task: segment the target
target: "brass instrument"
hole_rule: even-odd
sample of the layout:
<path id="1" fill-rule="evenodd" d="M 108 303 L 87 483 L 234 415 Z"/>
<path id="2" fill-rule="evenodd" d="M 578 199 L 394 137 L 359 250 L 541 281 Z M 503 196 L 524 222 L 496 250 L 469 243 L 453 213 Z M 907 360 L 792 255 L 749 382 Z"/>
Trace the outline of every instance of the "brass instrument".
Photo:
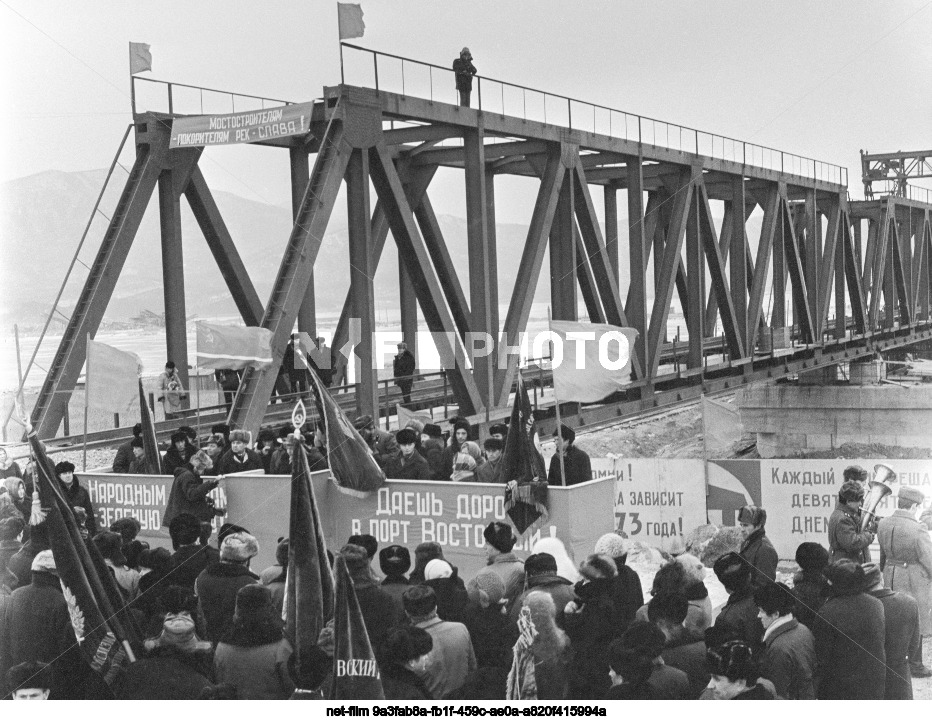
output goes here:
<path id="1" fill-rule="evenodd" d="M 861 509 L 861 516 L 860 531 L 864 533 L 870 526 L 871 532 L 875 532 L 877 518 L 876 509 L 884 498 L 895 493 L 892 486 L 896 481 L 897 475 L 890 467 L 883 464 L 875 464 L 874 469 L 874 475 L 868 485 L 868 491 Z"/>

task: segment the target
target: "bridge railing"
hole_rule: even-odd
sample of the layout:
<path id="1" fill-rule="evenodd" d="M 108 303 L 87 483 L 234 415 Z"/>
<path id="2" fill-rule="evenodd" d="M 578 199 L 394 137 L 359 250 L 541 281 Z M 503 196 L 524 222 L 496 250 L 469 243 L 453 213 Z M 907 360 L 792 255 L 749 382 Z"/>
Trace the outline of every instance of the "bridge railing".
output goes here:
<path id="1" fill-rule="evenodd" d="M 475 75 L 471 103 L 479 110 L 576 129 L 649 145 L 733 162 L 841 185 L 847 185 L 847 168 L 833 164 L 716 134 L 707 132 L 492 78 Z M 397 55 L 377 51 L 341 42 L 344 83 L 452 104 L 458 103 L 453 69 Z"/>
<path id="2" fill-rule="evenodd" d="M 145 77 L 131 76 L 131 100 L 133 113 L 149 111 L 162 112 L 170 114 L 189 115 L 223 114 L 259 110 L 269 107 L 293 104 L 289 101 L 178 83 L 169 82 Z"/>

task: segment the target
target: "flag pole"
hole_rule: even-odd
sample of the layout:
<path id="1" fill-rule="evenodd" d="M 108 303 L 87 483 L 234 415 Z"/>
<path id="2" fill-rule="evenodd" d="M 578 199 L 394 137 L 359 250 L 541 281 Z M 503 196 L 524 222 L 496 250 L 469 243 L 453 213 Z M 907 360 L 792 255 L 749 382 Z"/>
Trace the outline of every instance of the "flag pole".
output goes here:
<path id="1" fill-rule="evenodd" d="M 200 441 L 200 403 L 201 405 L 200 396 L 199 367 L 195 363 L 196 395 L 196 430 L 199 444 Z"/>
<path id="2" fill-rule="evenodd" d="M 338 44 L 340 63 L 341 85 L 345 84 L 344 65 L 342 35 L 340 25 L 340 3 L 337 1 L 338 29 Z"/>
<path id="3" fill-rule="evenodd" d="M 86 353 L 85 383 L 84 402 L 83 427 L 83 452 L 82 471 L 86 473 L 87 467 L 87 447 L 89 394 L 90 362 L 90 353 Z M 89 349 L 89 345 L 91 341 L 90 334 L 86 334 L 86 349 Z"/>
<path id="4" fill-rule="evenodd" d="M 561 475 L 561 485 L 566 487 L 567 483 L 565 472 L 565 464 L 563 450 L 563 441 L 561 429 L 562 424 L 559 401 L 556 386 L 556 375 L 552 373 L 554 392 L 555 409 L 556 411 L 557 434 L 561 438 L 561 442 L 558 448 L 557 453 L 559 460 Z M 548 329 L 552 332 L 552 318 L 550 305 L 548 308 Z M 553 360 L 554 354 L 552 348 L 552 339 L 551 342 L 551 363 L 553 372 Z"/>

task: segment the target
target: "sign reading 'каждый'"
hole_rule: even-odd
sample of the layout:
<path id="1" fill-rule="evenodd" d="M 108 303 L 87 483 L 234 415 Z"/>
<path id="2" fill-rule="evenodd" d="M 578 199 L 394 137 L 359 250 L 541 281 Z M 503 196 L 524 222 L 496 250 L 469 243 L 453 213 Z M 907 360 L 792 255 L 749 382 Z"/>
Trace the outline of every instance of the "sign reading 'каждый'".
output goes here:
<path id="1" fill-rule="evenodd" d="M 239 113 L 175 118 L 172 125 L 170 148 L 191 147 L 261 142 L 283 137 L 306 134 L 309 130 L 313 103 L 302 103 Z"/>

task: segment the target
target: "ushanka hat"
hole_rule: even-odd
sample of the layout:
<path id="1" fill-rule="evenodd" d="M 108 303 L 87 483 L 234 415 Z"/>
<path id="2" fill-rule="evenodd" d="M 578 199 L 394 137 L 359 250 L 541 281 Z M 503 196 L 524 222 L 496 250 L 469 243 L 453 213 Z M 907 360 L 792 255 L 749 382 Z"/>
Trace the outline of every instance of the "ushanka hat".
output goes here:
<path id="1" fill-rule="evenodd" d="M 244 562 L 256 556 L 259 551 L 259 547 L 258 542 L 255 537 L 250 534 L 243 532 L 238 533 L 234 533 L 225 537 L 220 548 L 220 555 L 221 561 L 232 562 Z"/>
<path id="2" fill-rule="evenodd" d="M 502 553 L 510 553 L 516 542 L 511 526 L 502 522 L 492 521 L 484 530 L 484 538 L 486 542 Z"/>
<path id="3" fill-rule="evenodd" d="M 918 489 L 908 486 L 902 486 L 899 491 L 898 495 L 899 499 L 908 501 L 908 502 L 916 504 L 923 504 L 925 500 L 924 494 Z"/>
<path id="4" fill-rule="evenodd" d="M 379 563 L 382 573 L 388 576 L 397 576 L 402 575 L 408 571 L 411 567 L 411 560 L 410 553 L 407 548 L 399 545 L 392 545 L 382 549 L 379 553 Z"/>

